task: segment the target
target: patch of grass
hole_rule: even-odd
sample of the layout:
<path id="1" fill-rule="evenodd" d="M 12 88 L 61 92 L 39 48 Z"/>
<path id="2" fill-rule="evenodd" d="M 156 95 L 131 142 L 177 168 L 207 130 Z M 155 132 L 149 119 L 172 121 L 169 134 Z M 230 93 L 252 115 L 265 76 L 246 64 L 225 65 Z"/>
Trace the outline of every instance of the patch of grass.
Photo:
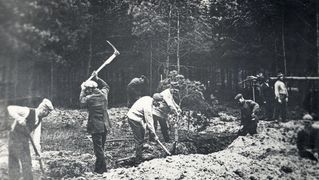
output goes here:
<path id="1" fill-rule="evenodd" d="M 45 151 L 58 151 L 62 150 L 69 151 L 85 153 L 91 153 L 93 150 L 92 144 L 89 140 L 87 136 L 88 135 L 83 129 L 79 128 L 43 128 L 42 134 L 41 139 L 42 137 L 41 143 L 42 141 L 42 149 Z"/>

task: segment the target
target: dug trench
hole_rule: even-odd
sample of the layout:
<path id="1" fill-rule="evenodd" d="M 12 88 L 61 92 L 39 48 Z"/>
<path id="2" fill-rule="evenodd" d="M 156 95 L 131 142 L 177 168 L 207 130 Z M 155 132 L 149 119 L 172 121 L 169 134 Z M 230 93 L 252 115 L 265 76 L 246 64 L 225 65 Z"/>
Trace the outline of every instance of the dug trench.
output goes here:
<path id="1" fill-rule="evenodd" d="M 172 155 L 177 155 L 181 154 L 185 155 L 192 154 L 207 154 L 223 150 L 231 144 L 233 140 L 237 138 L 237 133 L 219 132 L 220 133 L 203 131 L 199 133 L 195 133 L 184 131 L 179 131 L 179 139 L 180 140 L 166 143 L 163 143 L 164 145 L 169 151 Z M 146 143 L 143 149 L 143 161 L 146 161 L 157 158 L 163 158 L 169 156 L 165 152 L 160 146 L 153 143 L 150 145 Z M 124 158 L 117 160 L 113 168 L 137 166 L 133 158 L 127 157 L 129 158 Z"/>

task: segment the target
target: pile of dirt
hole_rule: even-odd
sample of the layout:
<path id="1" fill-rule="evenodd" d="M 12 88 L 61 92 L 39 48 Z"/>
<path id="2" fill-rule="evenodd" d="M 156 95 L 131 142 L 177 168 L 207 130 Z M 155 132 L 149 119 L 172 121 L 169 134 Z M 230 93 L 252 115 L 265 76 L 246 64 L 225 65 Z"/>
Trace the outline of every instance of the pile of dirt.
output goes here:
<path id="1" fill-rule="evenodd" d="M 297 131 L 302 127 L 302 121 L 290 121 L 292 122 L 274 124 L 274 122 L 259 122 L 259 133 L 253 136 L 242 136 L 237 138 L 224 150 L 206 155 L 199 154 L 183 155 L 175 155 L 164 158 L 147 161 L 136 167 L 112 169 L 108 172 L 101 175 L 86 173 L 82 176 L 74 179 L 100 179 L 101 177 L 109 179 L 317 179 L 319 176 L 319 165 L 313 161 L 306 159 L 299 158 L 297 149 L 294 143 Z"/>

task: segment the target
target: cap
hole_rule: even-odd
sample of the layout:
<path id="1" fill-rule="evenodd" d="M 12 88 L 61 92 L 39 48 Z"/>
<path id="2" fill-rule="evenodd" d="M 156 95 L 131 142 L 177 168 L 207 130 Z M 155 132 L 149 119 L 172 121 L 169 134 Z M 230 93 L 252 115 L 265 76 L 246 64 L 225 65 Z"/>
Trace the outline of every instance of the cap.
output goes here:
<path id="1" fill-rule="evenodd" d="M 54 108 L 51 101 L 48 99 L 44 98 L 40 104 L 39 105 L 40 108 L 45 108 L 46 109 L 53 110 Z"/>
<path id="2" fill-rule="evenodd" d="M 277 75 L 277 77 L 282 77 L 283 75 L 280 71 Z"/>
<path id="3" fill-rule="evenodd" d="M 86 80 L 88 81 L 85 81 L 83 85 L 85 86 L 83 87 L 87 87 L 94 88 L 98 87 L 98 84 L 94 81 L 90 80 Z"/>
<path id="4" fill-rule="evenodd" d="M 234 99 L 237 100 L 243 97 L 243 95 L 241 94 L 237 94 Z"/>
<path id="5" fill-rule="evenodd" d="M 153 95 L 153 99 L 156 101 L 162 101 L 163 99 L 163 98 L 162 94 L 158 93 L 156 93 Z"/>
<path id="6" fill-rule="evenodd" d="M 179 86 L 178 82 L 174 81 L 170 82 L 171 87 L 174 88 L 178 88 Z"/>

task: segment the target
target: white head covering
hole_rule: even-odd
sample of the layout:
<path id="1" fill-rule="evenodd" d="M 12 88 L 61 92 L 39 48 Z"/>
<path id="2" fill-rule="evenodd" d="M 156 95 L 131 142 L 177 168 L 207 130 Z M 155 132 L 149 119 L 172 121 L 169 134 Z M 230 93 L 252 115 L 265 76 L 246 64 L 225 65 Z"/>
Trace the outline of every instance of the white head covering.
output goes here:
<path id="1" fill-rule="evenodd" d="M 48 109 L 52 111 L 54 108 L 51 101 L 48 99 L 44 98 L 42 102 L 39 104 L 39 108 L 41 108 Z"/>
<path id="2" fill-rule="evenodd" d="M 86 80 L 88 81 L 83 82 L 83 86 L 86 87 L 94 88 L 98 87 L 98 84 L 94 81 L 90 80 Z"/>

